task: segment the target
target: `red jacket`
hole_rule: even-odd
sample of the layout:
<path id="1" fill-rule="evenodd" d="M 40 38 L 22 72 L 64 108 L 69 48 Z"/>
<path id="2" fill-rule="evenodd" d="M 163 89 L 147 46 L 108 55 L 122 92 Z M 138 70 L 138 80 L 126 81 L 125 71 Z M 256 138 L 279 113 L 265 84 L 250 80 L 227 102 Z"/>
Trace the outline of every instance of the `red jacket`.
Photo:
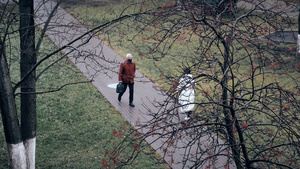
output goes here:
<path id="1" fill-rule="evenodd" d="M 126 60 L 125 62 L 121 63 L 119 71 L 119 81 L 121 81 L 125 83 L 134 83 L 135 72 L 136 70 L 135 62 L 129 63 L 128 64 Z"/>

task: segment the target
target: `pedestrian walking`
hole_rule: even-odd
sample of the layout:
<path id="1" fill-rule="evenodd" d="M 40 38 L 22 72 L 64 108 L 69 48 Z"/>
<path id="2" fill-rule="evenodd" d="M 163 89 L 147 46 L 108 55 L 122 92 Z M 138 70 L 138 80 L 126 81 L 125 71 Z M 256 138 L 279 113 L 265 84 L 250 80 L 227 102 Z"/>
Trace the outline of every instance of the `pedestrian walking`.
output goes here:
<path id="1" fill-rule="evenodd" d="M 122 95 L 124 94 L 127 88 L 128 85 L 129 87 L 129 106 L 134 107 L 136 106 L 133 103 L 134 85 L 134 81 L 135 73 L 136 69 L 135 62 L 132 61 L 132 54 L 128 53 L 126 56 L 126 60 L 122 63 L 121 63 L 119 71 L 119 83 L 123 83 L 123 84 L 125 88 L 124 92 L 120 93 L 119 93 L 118 97 L 118 101 L 121 102 Z"/>
<path id="2" fill-rule="evenodd" d="M 186 68 L 184 71 L 184 74 L 180 80 L 177 89 L 178 95 L 179 93 L 178 101 L 181 106 L 180 107 L 180 112 L 186 114 L 185 120 L 189 120 L 190 118 L 190 113 L 191 115 L 193 108 L 194 110 L 194 102 L 195 94 L 194 92 L 195 82 L 191 74 L 190 73 L 190 69 Z"/>

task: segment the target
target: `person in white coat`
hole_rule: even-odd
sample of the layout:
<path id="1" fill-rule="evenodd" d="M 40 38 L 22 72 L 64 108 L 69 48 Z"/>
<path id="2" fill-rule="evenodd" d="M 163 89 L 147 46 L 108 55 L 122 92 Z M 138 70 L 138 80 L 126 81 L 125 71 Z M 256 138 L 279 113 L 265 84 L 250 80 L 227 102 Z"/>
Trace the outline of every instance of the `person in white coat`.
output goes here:
<path id="1" fill-rule="evenodd" d="M 190 119 L 190 115 L 194 107 L 195 91 L 194 93 L 195 82 L 191 74 L 190 75 L 190 71 L 188 68 L 184 70 L 184 74 L 180 80 L 177 89 L 178 95 L 179 93 L 178 101 L 181 106 L 180 107 L 180 112 L 186 114 L 185 120 L 189 120 Z"/>

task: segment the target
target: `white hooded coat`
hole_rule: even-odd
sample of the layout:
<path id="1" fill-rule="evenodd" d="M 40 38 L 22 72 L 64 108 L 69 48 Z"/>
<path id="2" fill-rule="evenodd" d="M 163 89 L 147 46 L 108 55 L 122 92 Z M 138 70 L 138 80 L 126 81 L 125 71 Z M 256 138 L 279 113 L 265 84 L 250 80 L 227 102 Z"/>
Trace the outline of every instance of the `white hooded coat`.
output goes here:
<path id="1" fill-rule="evenodd" d="M 179 96 L 178 101 L 180 105 L 183 105 L 180 108 L 180 112 L 185 112 L 192 111 L 194 107 L 194 100 L 195 96 L 194 89 L 195 83 L 193 79 L 191 74 L 185 74 L 180 80 L 177 89 L 178 93 L 179 91 Z"/>

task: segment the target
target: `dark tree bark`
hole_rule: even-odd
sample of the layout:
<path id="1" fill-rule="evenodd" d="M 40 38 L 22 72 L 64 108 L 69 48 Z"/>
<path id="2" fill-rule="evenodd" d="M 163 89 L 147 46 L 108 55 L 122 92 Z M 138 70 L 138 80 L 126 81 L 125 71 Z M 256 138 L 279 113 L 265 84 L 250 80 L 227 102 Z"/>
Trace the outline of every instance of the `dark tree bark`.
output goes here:
<path id="1" fill-rule="evenodd" d="M 17 110 L 14 96 L 12 84 L 10 78 L 9 70 L 5 56 L 5 51 L 4 46 L 1 39 L 0 41 L 0 105 L 2 118 L 7 146 L 9 156 L 10 168 L 25 168 L 26 164 L 25 153 L 21 133 L 17 114 Z"/>
<path id="2" fill-rule="evenodd" d="M 36 82 L 39 75 L 44 74 L 42 73 L 66 56 L 63 56 L 58 59 L 51 57 L 88 36 L 92 32 L 104 29 L 111 24 L 130 17 L 132 16 L 126 16 L 103 24 L 91 30 L 84 32 L 73 40 L 54 51 L 52 51 L 47 54 L 37 62 L 37 52 L 38 52 L 45 33 L 54 14 L 62 0 L 58 1 L 58 3 L 53 9 L 49 9 L 51 12 L 46 21 L 42 21 L 42 23 L 37 23 L 36 25 L 44 25 L 41 35 L 39 38 L 37 45 L 35 45 L 35 13 L 39 18 L 38 12 L 34 10 L 34 2 L 36 2 L 37 6 L 42 5 L 47 2 L 40 0 L 19 0 L 18 3 L 14 1 L 19 8 L 19 17 L 15 11 L 9 9 L 7 5 L 12 5 L 14 9 L 13 4 L 6 4 L 7 9 L 0 12 L 1 30 L 5 30 L 7 32 L 0 32 L 0 107 L 8 150 L 9 168 L 18 169 L 22 169 L 35 168 L 36 130 L 36 93 L 43 93 L 54 92 L 62 89 L 65 85 L 54 90 L 36 91 Z M 20 70 L 20 80 L 14 83 L 9 73 L 11 64 L 19 62 Z M 6 55 L 4 47 L 5 45 L 15 49 L 16 49 L 16 52 L 20 52 L 20 60 L 17 55 L 16 62 L 9 63 L 9 58 L 15 59 L 14 50 Z M 20 44 L 18 47 L 14 46 L 15 41 L 10 44 L 10 40 L 16 38 L 16 29 L 15 24 L 19 23 L 19 28 Z M 21 120 L 19 119 L 17 106 L 15 98 L 20 96 L 21 100 L 20 111 L 21 109 Z M 55 60 L 45 68 L 41 64 L 45 61 L 51 59 Z M 36 68 L 40 66 L 44 69 L 36 76 Z M 87 43 L 91 39 L 88 39 L 76 46 L 80 46 Z M 49 10 L 45 8 L 37 8 L 37 10 Z M 86 51 L 91 55 L 96 55 L 91 51 Z M 81 83 L 83 82 L 74 82 L 66 85 Z M 70 53 L 78 49 L 75 46 Z M 70 24 L 65 26 L 70 28 Z M 15 35 L 12 37 L 9 35 Z"/>
<path id="3" fill-rule="evenodd" d="M 290 49 L 289 44 L 283 45 L 270 39 L 266 40 L 260 39 L 277 30 L 287 29 L 293 20 L 286 19 L 287 9 L 295 9 L 295 3 L 279 10 L 279 6 L 288 5 L 281 1 L 274 1 L 274 4 L 269 4 L 269 1 L 249 1 L 235 4 L 235 0 L 221 1 L 227 4 L 216 11 L 218 6 L 210 6 L 207 10 L 205 4 L 220 1 L 186 1 L 169 2 L 158 7 L 152 15 L 137 17 L 138 25 L 130 27 L 133 22 L 124 23 L 120 29 L 125 25 L 139 33 L 132 35 L 123 33 L 136 45 L 141 58 L 153 59 L 158 71 L 162 75 L 153 77 L 153 79 L 165 79 L 158 84 L 167 83 L 171 85 L 164 88 L 171 97 L 156 105 L 161 105 L 161 109 L 156 113 L 151 114 L 154 118 L 146 123 L 143 129 L 150 129 L 149 133 L 141 134 L 141 139 L 147 139 L 157 135 L 162 141 L 161 148 L 167 156 L 176 150 L 184 152 L 181 164 L 190 168 L 220 168 L 216 162 L 222 162 L 222 155 L 230 159 L 223 163 L 225 168 L 295 168 L 299 162 L 299 157 L 293 156 L 299 152 L 299 133 L 299 124 L 294 122 L 298 119 L 299 105 L 299 95 L 294 93 L 299 92 L 299 80 L 294 73 L 291 65 L 288 61 L 295 53 L 283 49 Z M 190 69 L 197 84 L 195 92 L 195 107 L 193 115 L 189 121 L 184 121 L 177 115 L 183 112 L 175 110 L 183 105 L 177 105 L 176 94 L 173 84 L 186 67 Z M 287 78 L 292 86 L 286 85 L 278 75 Z M 168 62 L 174 58 L 175 62 L 171 63 L 171 67 L 165 68 L 163 63 Z M 185 46 L 187 51 L 178 51 L 178 46 Z M 130 142 L 135 143 L 135 139 L 128 138 L 124 143 Z M 211 139 L 208 144 L 205 140 L 208 134 Z M 117 151 L 122 150 L 123 145 L 117 147 Z M 226 142 L 220 141 L 213 136 L 217 136 Z M 170 164 L 175 163 L 171 156 Z M 183 137 L 184 147 L 180 142 Z M 225 147 L 226 151 L 217 147 Z M 150 48 L 145 50 L 145 45 Z M 234 163 L 234 167 L 229 165 Z M 187 59 L 177 58 L 182 57 Z"/>
<path id="4" fill-rule="evenodd" d="M 20 44 L 21 54 L 20 69 L 22 82 L 21 87 L 21 125 L 20 127 L 15 100 L 15 90 L 12 84 L 8 63 L 5 54 L 5 34 L 0 41 L 0 98 L 1 112 L 3 123 L 5 136 L 7 144 L 9 163 L 9 168 L 35 168 L 35 152 L 36 118 L 36 106 L 35 83 L 35 71 L 31 71 L 32 67 L 36 65 L 35 42 L 35 31 L 33 15 L 34 13 L 33 0 L 19 0 L 20 22 Z"/>
<path id="5" fill-rule="evenodd" d="M 20 40 L 21 58 L 20 67 L 21 75 L 21 79 L 25 77 L 29 73 L 30 73 L 28 77 L 22 82 L 21 87 L 21 128 L 22 136 L 25 146 L 27 161 L 29 166 L 32 162 L 34 166 L 34 162 L 35 146 L 36 128 L 36 93 L 35 95 L 36 89 L 36 76 L 35 71 L 30 70 L 35 66 L 36 62 L 35 41 L 34 13 L 34 6 L 33 0 L 19 0 L 20 20 Z"/>
<path id="6" fill-rule="evenodd" d="M 297 55 L 299 58 L 300 54 L 300 5 L 298 5 L 299 10 L 298 21 L 298 35 L 297 50 Z"/>

